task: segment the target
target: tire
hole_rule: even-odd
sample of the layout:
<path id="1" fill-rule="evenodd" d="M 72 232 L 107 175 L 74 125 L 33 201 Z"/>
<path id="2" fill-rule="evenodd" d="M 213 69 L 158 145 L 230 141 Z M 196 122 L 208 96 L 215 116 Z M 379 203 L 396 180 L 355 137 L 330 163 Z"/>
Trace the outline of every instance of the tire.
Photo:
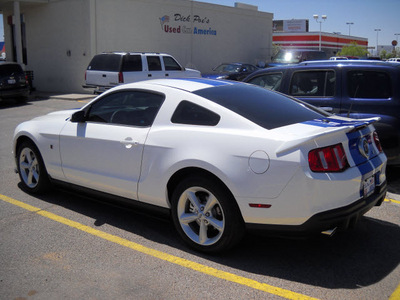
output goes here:
<path id="1" fill-rule="evenodd" d="M 172 205 L 172 216 L 175 227 L 182 238 L 190 247 L 196 250 L 209 253 L 214 253 L 224 251 L 231 248 L 241 240 L 244 234 L 244 222 L 234 198 L 228 190 L 220 184 L 201 177 L 189 177 L 180 182 L 174 191 L 171 199 Z"/>
<path id="2" fill-rule="evenodd" d="M 17 166 L 19 175 L 21 182 L 21 188 L 25 191 L 32 194 L 39 194 L 43 193 L 49 189 L 50 183 L 48 175 L 42 158 L 38 149 L 33 143 L 28 141 L 24 141 L 18 148 L 17 153 Z"/>

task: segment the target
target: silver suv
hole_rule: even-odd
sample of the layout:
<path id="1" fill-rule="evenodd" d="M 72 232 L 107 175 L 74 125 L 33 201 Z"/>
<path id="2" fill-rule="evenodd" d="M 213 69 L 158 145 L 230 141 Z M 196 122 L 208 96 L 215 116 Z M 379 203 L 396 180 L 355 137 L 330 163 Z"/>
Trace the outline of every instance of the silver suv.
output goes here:
<path id="1" fill-rule="evenodd" d="M 170 55 L 162 53 L 149 53 L 127 52 L 108 52 L 95 55 L 87 68 L 85 75 L 85 83 L 84 88 L 95 88 L 94 93 L 100 93 L 119 84 L 129 83 L 149 79 L 193 77 L 201 77 L 201 73 L 197 70 L 187 69 L 183 67 Z"/>

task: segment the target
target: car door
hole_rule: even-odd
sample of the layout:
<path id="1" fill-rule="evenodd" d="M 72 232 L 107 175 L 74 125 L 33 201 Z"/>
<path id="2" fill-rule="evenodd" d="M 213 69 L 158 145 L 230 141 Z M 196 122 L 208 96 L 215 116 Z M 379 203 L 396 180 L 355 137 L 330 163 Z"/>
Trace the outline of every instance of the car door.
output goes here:
<path id="1" fill-rule="evenodd" d="M 146 55 L 146 57 L 148 69 L 147 75 L 148 79 L 155 79 L 164 78 L 166 73 L 165 72 L 162 67 L 161 59 L 159 55 Z"/>
<path id="2" fill-rule="evenodd" d="M 358 68 L 344 70 L 345 76 L 343 83 L 343 88 L 344 93 L 342 99 L 341 114 L 349 116 L 356 119 L 374 116 L 380 116 L 384 119 L 384 115 L 391 115 L 392 110 L 386 108 L 391 106 L 393 101 L 393 91 L 392 80 L 393 74 L 389 73 L 387 70 L 375 68 L 371 69 L 358 67 Z"/>
<path id="3" fill-rule="evenodd" d="M 163 95 L 142 91 L 120 91 L 106 95 L 85 109 L 85 122 L 68 122 L 60 134 L 60 152 L 63 172 L 68 182 L 104 192 L 137 200 L 137 185 L 139 180 L 142 157 L 144 146 L 148 133 L 156 115 L 164 99 Z"/>
<path id="4" fill-rule="evenodd" d="M 165 77 L 168 78 L 175 78 L 186 77 L 186 73 L 184 72 L 184 68 L 181 66 L 179 64 L 173 57 L 164 55 L 163 54 L 162 58 L 165 71 Z"/>
<path id="5" fill-rule="evenodd" d="M 320 108 L 331 113 L 340 113 L 340 90 L 336 87 L 341 85 L 338 82 L 340 77 L 334 69 L 316 69 L 314 70 L 303 70 L 295 71 L 292 73 L 289 85 L 288 94 Z"/>

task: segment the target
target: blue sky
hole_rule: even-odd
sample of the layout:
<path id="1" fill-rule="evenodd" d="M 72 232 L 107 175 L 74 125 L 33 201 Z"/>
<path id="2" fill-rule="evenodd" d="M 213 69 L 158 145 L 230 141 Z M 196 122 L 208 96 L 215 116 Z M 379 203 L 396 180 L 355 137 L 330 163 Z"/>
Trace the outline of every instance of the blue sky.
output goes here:
<path id="1" fill-rule="evenodd" d="M 323 15 L 327 15 L 327 20 L 322 23 L 322 32 L 340 32 L 345 35 L 349 35 L 349 25 L 346 25 L 347 21 L 355 24 L 350 26 L 351 34 L 353 36 L 368 38 L 369 46 L 376 46 L 377 32 L 373 29 L 382 29 L 378 34 L 378 41 L 379 45 L 391 45 L 392 41 L 397 39 L 400 44 L 400 36 L 395 36 L 395 32 L 400 34 L 400 0 L 212 0 L 202 0 L 198 2 L 205 2 L 233 7 L 235 2 L 239 2 L 257 6 L 259 11 L 274 13 L 274 20 L 299 19 L 309 19 L 309 31 L 319 31 L 319 25 L 313 18 L 313 14 Z"/>

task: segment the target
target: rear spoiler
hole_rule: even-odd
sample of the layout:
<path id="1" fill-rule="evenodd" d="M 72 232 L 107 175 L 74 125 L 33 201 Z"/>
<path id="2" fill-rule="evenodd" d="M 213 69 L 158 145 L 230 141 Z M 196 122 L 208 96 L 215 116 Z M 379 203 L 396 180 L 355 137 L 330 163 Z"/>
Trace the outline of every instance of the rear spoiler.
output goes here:
<path id="1" fill-rule="evenodd" d="M 307 121 L 303 123 L 321 127 L 328 128 L 330 131 L 321 131 L 312 135 L 305 137 L 285 142 L 277 149 L 276 154 L 278 157 L 286 154 L 292 151 L 302 145 L 312 140 L 321 136 L 328 135 L 334 135 L 342 132 L 347 133 L 357 131 L 379 121 L 382 118 L 376 117 L 365 119 L 351 119 L 339 117 L 335 117 L 329 118 L 316 119 L 311 121 Z"/>

